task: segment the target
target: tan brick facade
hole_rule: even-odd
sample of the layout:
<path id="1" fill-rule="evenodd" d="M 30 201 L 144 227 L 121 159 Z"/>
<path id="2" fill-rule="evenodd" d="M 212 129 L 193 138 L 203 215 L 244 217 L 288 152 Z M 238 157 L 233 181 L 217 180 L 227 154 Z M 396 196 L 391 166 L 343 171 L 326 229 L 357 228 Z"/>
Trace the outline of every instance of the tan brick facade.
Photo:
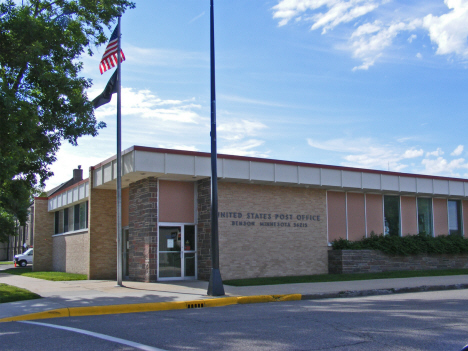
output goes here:
<path id="1" fill-rule="evenodd" d="M 89 199 L 89 266 L 89 279 L 116 279 L 117 256 L 116 209 L 116 190 L 110 190 L 91 188 Z M 89 184 L 93 184 L 92 176 Z"/>
<path id="2" fill-rule="evenodd" d="M 69 235 L 61 235 L 53 237 L 53 271 L 58 271 L 71 273 L 84 274 L 89 275 L 89 232 L 82 233 Z"/>
<path id="3" fill-rule="evenodd" d="M 53 246 L 52 236 L 54 233 L 55 218 L 53 212 L 49 213 L 48 210 L 48 202 L 47 198 L 35 198 L 35 205 L 34 228 L 34 244 L 33 269 L 35 271 L 48 271 L 52 270 Z"/>
<path id="4" fill-rule="evenodd" d="M 328 272 L 327 241 L 326 196 L 325 190 L 301 188 L 219 182 L 219 230 L 220 268 L 223 279 L 229 279 L 276 276 L 323 274 Z"/>

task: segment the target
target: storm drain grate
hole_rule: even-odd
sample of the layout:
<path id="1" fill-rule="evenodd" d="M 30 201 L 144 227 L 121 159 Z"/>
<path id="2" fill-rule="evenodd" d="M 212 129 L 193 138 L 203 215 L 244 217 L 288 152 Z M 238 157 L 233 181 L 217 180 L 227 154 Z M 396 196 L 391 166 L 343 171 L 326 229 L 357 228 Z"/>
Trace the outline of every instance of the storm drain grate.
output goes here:
<path id="1" fill-rule="evenodd" d="M 188 309 L 195 308 L 201 308 L 205 307 L 204 304 L 205 303 L 189 303 L 188 305 L 187 303 L 187 307 Z"/>

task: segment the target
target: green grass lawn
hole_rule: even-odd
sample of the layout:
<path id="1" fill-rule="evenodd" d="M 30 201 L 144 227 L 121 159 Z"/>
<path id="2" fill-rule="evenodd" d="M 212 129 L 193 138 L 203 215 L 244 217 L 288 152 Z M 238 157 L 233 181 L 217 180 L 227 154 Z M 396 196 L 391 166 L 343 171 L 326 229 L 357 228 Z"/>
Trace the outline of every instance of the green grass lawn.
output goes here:
<path id="1" fill-rule="evenodd" d="M 31 267 L 20 268 L 16 268 L 12 268 L 1 271 L 0 270 L 0 274 L 3 273 L 26 276 L 28 277 L 41 279 L 53 281 L 67 281 L 84 280 L 88 280 L 87 275 L 83 274 L 77 274 L 61 272 L 33 272 Z"/>
<path id="2" fill-rule="evenodd" d="M 1 283 L 0 284 L 0 303 L 19 301 L 26 300 L 37 299 L 42 297 L 25 289 L 20 288 Z"/>
<path id="3" fill-rule="evenodd" d="M 0 265 L 7 265 L 15 263 L 12 261 L 0 261 Z"/>
<path id="4" fill-rule="evenodd" d="M 386 279 L 391 278 L 407 278 L 416 277 L 437 276 L 460 275 L 468 274 L 468 269 L 451 269 L 449 270 L 435 270 L 413 271 L 400 271 L 376 273 L 339 274 L 330 274 L 314 275 L 300 276 L 278 277 L 255 278 L 249 279 L 227 280 L 223 281 L 224 284 L 234 286 L 248 286 L 269 285 L 286 284 L 305 283 L 328 282 L 353 281 L 358 280 Z"/>

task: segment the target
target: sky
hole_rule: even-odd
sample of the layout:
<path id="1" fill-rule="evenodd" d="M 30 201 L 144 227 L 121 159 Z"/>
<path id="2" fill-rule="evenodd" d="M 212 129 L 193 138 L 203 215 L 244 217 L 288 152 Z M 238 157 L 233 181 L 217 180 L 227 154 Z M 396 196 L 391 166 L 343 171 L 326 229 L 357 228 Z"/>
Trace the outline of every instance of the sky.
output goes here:
<path id="1" fill-rule="evenodd" d="M 468 0 L 214 0 L 218 153 L 410 173 L 468 178 L 468 145 L 465 141 L 467 124 L 465 120 L 468 109 Z M 127 11 L 122 18 L 122 47 L 127 60 L 122 63 L 122 151 L 132 145 L 210 152 L 210 111 L 209 0 L 136 0 L 136 9 Z M 56 174 L 45 183 L 47 190 L 71 178 L 73 169 L 81 164 L 86 178 L 90 167 L 116 154 L 116 94 L 112 101 L 94 111 L 97 119 L 108 124 L 97 137 L 80 137 L 77 148 L 64 142 L 51 169 Z M 113 71 L 100 74 L 99 63 L 105 49 L 104 45 L 94 50 L 94 56 L 83 56 L 83 76 L 92 79 L 94 85 L 87 93 L 90 100 L 102 92 Z"/>

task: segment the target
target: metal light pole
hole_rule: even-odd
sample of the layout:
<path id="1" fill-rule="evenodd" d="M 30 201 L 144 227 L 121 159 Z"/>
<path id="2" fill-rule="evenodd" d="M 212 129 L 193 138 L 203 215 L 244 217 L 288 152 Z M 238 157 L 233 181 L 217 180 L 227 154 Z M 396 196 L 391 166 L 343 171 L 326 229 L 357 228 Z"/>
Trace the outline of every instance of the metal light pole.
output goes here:
<path id="1" fill-rule="evenodd" d="M 210 0 L 210 57 L 211 79 L 211 134 L 211 183 L 211 250 L 212 266 L 207 294 L 211 296 L 221 296 L 225 294 L 219 267 L 219 251 L 218 228 L 218 202 L 217 179 L 217 156 L 216 133 L 216 105 L 215 82 L 215 61 L 214 38 L 214 25 L 213 4 L 213 0 Z"/>

